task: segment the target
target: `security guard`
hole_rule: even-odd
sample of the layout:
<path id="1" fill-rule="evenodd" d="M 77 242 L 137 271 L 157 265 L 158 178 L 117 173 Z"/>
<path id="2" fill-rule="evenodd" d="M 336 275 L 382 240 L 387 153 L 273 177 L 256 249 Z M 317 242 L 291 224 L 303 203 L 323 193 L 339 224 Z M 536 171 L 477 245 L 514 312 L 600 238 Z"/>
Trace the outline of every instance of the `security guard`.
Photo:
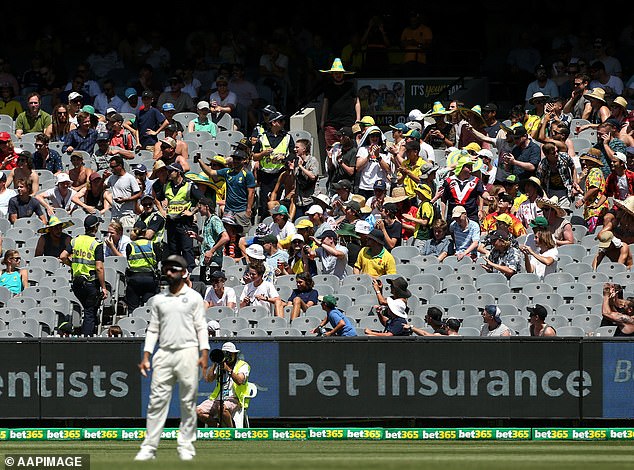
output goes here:
<path id="1" fill-rule="evenodd" d="M 285 121 L 285 116 L 278 112 L 269 117 L 270 129 L 262 134 L 253 148 L 253 152 L 252 157 L 255 162 L 259 162 L 258 175 L 257 177 L 260 188 L 259 196 L 258 213 L 261 221 L 269 214 L 267 204 L 269 200 L 269 196 L 274 188 L 280 174 L 284 169 L 284 160 L 288 157 L 290 153 L 294 153 L 295 142 L 291 135 L 284 129 Z"/>
<path id="2" fill-rule="evenodd" d="M 84 309 L 81 333 L 86 336 L 93 336 L 99 324 L 98 311 L 101 301 L 107 297 L 108 293 L 105 282 L 104 255 L 104 249 L 103 242 L 97 240 L 95 236 L 102 220 L 96 216 L 91 214 L 86 217 L 84 221 L 85 234 L 74 237 L 71 241 L 71 253 L 64 251 L 60 256 L 63 262 L 71 266 L 72 276 L 72 289 Z"/>
<path id="3" fill-rule="evenodd" d="M 194 183 L 185 179 L 183 167 L 177 162 L 167 166 L 168 174 L 168 180 L 164 187 L 156 195 L 156 199 L 164 205 L 167 215 L 166 223 L 167 239 L 167 250 L 169 255 L 180 255 L 186 259 L 189 273 L 196 267 L 193 243 L 193 239 L 189 237 L 189 232 L 196 231 L 193 218 L 198 201 L 203 195 Z"/>
<path id="4" fill-rule="evenodd" d="M 126 272 L 126 288 L 125 301 L 128 308 L 128 312 L 132 312 L 136 308 L 143 305 L 154 295 L 158 292 L 160 276 L 158 274 L 158 263 L 156 254 L 153 247 L 153 242 L 146 238 L 147 226 L 142 220 L 137 220 L 130 235 L 131 241 L 126 248 L 126 254 L 128 262 L 128 266 Z"/>

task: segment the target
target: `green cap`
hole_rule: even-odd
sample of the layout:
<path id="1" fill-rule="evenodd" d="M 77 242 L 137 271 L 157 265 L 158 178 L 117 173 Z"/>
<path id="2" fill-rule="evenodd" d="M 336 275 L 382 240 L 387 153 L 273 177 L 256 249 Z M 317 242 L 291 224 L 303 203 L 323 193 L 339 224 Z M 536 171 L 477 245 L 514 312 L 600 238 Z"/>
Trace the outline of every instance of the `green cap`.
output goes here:
<path id="1" fill-rule="evenodd" d="M 339 229 L 336 232 L 337 235 L 342 236 L 347 236 L 355 238 L 360 238 L 358 234 L 356 233 L 354 224 L 347 223 L 343 223 L 339 225 Z"/>
<path id="2" fill-rule="evenodd" d="M 332 307 L 335 307 L 337 303 L 337 298 L 332 295 L 327 295 L 323 296 L 320 296 L 319 300 L 323 303 L 324 303 Z"/>
<path id="3" fill-rule="evenodd" d="M 530 227 L 533 228 L 539 227 L 540 228 L 547 228 L 549 224 L 546 218 L 542 216 L 538 216 L 530 223 Z"/>

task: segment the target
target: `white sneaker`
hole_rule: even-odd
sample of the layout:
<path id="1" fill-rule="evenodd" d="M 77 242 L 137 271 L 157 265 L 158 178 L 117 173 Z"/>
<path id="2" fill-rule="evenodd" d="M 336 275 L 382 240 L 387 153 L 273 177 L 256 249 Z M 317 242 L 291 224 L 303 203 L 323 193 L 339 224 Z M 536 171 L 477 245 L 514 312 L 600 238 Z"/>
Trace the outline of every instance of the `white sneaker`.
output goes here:
<path id="1" fill-rule="evenodd" d="M 187 450 L 178 449 L 178 452 L 180 460 L 185 461 L 191 461 L 195 457 L 195 453 L 192 452 Z"/>
<path id="2" fill-rule="evenodd" d="M 136 461 L 143 461 L 154 460 L 156 457 L 154 451 L 148 449 L 142 448 L 137 454 L 134 459 Z"/>

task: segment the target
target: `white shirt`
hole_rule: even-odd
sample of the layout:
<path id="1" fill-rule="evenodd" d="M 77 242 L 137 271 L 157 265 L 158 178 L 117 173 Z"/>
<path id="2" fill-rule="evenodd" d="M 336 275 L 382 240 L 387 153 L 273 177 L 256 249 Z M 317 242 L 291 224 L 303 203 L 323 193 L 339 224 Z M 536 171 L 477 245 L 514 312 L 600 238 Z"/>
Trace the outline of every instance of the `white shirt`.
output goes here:
<path id="1" fill-rule="evenodd" d="M 112 218 L 119 218 L 128 215 L 134 215 L 135 201 L 124 202 L 123 204 L 115 202 L 115 198 L 129 198 L 140 191 L 140 187 L 135 177 L 131 173 L 127 172 L 123 176 L 111 175 L 106 182 L 107 187 L 111 188 L 113 201 L 112 204 Z"/>
<path id="2" fill-rule="evenodd" d="M 316 253 L 322 261 L 322 269 L 321 274 L 332 274 L 336 276 L 340 279 L 343 279 L 346 275 L 346 269 L 348 262 L 348 248 L 340 244 L 336 244 L 335 248 L 339 251 L 344 252 L 346 256 L 339 258 L 329 253 L 322 247 L 317 248 Z"/>
<path id="3" fill-rule="evenodd" d="M 498 327 L 493 330 L 490 330 L 487 323 L 484 323 L 481 328 L 480 336 L 487 337 L 497 337 L 502 336 L 505 332 L 509 331 L 511 336 L 515 335 L 513 331 L 509 327 L 502 323 Z"/>
<path id="4" fill-rule="evenodd" d="M 240 296 L 240 303 L 246 298 L 250 298 L 250 305 L 255 306 L 263 306 L 269 308 L 273 307 L 269 301 L 256 299 L 256 295 L 262 295 L 271 299 L 279 297 L 279 294 L 273 283 L 267 281 L 263 281 L 257 288 L 252 282 L 248 283 L 244 288 Z"/>
<path id="5" fill-rule="evenodd" d="M 57 186 L 52 188 L 41 193 L 44 198 L 47 199 L 52 207 L 65 209 L 66 211 L 70 212 L 74 209 L 76 205 L 72 202 L 72 198 L 77 192 L 71 188 L 68 189 L 68 193 L 65 199 L 63 196 L 62 196 Z"/>
<path id="6" fill-rule="evenodd" d="M 557 272 L 558 251 L 557 247 L 556 247 L 539 254 L 544 257 L 552 257 L 555 261 L 549 266 L 547 266 L 532 256 L 530 258 L 530 262 L 533 267 L 534 272 L 542 279 L 548 274 L 555 272 Z M 539 249 L 536 250 L 539 251 Z"/>
<path id="7" fill-rule="evenodd" d="M 213 287 L 209 287 L 206 293 L 205 297 L 205 301 L 210 303 L 211 306 L 228 306 L 229 303 L 235 303 L 237 306 L 237 299 L 235 291 L 232 287 L 225 286 L 222 297 L 219 299 Z"/>
<path id="8" fill-rule="evenodd" d="M 209 349 L 209 343 L 203 298 L 198 292 L 185 285 L 176 295 L 168 291 L 154 295 L 148 302 L 151 312 L 148 331 L 151 335 L 146 336 L 144 351 L 153 352 L 156 335 L 158 335 L 160 349 L 176 350 L 197 346 L 200 350 Z"/>
<path id="9" fill-rule="evenodd" d="M 389 191 L 390 185 L 385 172 L 381 167 L 379 161 L 374 161 L 369 159 L 361 169 L 359 188 L 364 190 L 368 190 L 372 191 L 375 182 L 380 179 L 385 180 L 387 184 L 388 191 Z M 365 146 L 361 146 L 357 152 L 357 158 L 364 158 L 369 156 L 368 148 Z M 379 158 L 380 158 L 390 166 L 391 160 L 387 154 L 380 154 Z"/>
<path id="10" fill-rule="evenodd" d="M 273 221 L 270 226 L 271 234 L 276 236 L 279 242 L 286 239 L 289 241 L 291 236 L 297 233 L 297 231 L 294 224 L 289 220 L 281 229 L 278 224 Z"/>
<path id="11" fill-rule="evenodd" d="M 7 188 L 4 192 L 0 193 L 0 215 L 7 218 L 9 200 L 13 197 L 17 195 L 16 191 L 12 189 Z"/>

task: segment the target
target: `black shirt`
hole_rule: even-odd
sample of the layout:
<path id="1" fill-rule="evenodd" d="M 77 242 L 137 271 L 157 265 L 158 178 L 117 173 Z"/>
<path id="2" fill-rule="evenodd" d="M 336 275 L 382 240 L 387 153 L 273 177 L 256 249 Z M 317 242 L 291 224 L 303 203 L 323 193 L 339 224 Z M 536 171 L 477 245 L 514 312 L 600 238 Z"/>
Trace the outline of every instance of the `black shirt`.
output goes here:
<path id="1" fill-rule="evenodd" d="M 355 106 L 357 97 L 357 93 L 354 83 L 345 81 L 342 85 L 337 85 L 333 82 L 329 83 L 325 88 L 324 93 L 324 97 L 328 102 L 327 114 L 325 120 L 325 125 L 334 127 L 338 129 L 345 126 L 352 126 L 356 120 L 356 113 Z"/>

